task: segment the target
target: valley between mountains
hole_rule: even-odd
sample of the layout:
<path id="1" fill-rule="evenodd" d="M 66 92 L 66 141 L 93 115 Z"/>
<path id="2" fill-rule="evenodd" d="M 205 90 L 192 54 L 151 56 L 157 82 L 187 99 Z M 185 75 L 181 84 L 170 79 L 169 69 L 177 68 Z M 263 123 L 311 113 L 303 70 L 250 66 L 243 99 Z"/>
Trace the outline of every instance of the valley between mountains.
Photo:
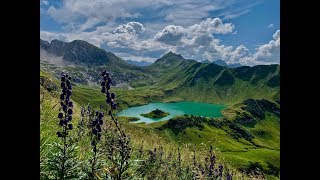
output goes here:
<path id="1" fill-rule="evenodd" d="M 165 103 L 182 102 L 193 102 L 219 104 L 226 106 L 221 112 L 222 116 L 216 118 L 188 115 L 180 115 L 165 121 L 150 123 L 132 123 L 137 120 L 133 117 L 118 117 L 121 122 L 130 135 L 134 149 L 138 149 L 143 141 L 145 149 L 151 149 L 160 145 L 169 151 L 181 146 L 182 158 L 191 156 L 193 149 L 197 149 L 199 157 L 203 157 L 209 146 L 213 145 L 218 161 L 228 165 L 235 173 L 235 179 L 250 179 L 257 176 L 267 179 L 280 179 L 280 64 L 232 67 L 219 65 L 211 62 L 200 62 L 190 59 L 186 59 L 179 54 L 169 52 L 152 63 L 138 66 L 128 62 L 113 54 L 84 41 L 78 40 L 67 42 L 56 40 L 49 42 L 40 39 L 40 104 L 41 112 L 40 116 L 41 140 L 40 155 L 44 158 L 49 151 L 49 144 L 55 141 L 56 123 L 55 119 L 59 109 L 56 105 L 59 101 L 60 84 L 59 79 L 62 73 L 68 73 L 72 78 L 73 91 L 72 98 L 75 104 L 74 120 L 79 122 L 81 107 L 92 106 L 96 108 L 105 103 L 105 96 L 100 91 L 101 70 L 106 69 L 112 77 L 112 89 L 116 93 L 119 111 L 129 108 L 157 102 Z M 258 167 L 259 172 L 255 172 Z"/>

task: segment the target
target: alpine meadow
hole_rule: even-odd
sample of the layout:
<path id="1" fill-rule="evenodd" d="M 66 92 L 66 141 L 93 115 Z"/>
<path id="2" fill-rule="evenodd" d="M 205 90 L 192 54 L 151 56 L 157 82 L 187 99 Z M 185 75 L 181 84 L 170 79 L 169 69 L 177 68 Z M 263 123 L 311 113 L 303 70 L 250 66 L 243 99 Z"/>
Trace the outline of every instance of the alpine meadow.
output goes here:
<path id="1" fill-rule="evenodd" d="M 40 179 L 83 179 L 87 180 L 110 179 L 120 180 L 129 179 L 185 180 L 206 179 L 228 180 L 247 179 L 280 179 L 280 41 L 279 12 L 266 16 L 272 7 L 278 9 L 279 1 L 244 2 L 224 1 L 190 1 L 186 0 L 170 1 L 159 0 L 151 1 L 136 0 L 128 1 L 54 1 L 40 0 Z"/>

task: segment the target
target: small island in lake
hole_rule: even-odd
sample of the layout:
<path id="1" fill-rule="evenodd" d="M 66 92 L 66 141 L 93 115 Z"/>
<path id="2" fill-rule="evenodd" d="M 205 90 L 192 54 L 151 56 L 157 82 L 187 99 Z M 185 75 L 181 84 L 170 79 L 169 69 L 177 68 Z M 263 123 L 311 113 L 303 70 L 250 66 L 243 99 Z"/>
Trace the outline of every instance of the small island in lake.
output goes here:
<path id="1" fill-rule="evenodd" d="M 158 109 L 154 110 L 148 113 L 144 114 L 139 114 L 142 116 L 150 118 L 160 118 L 168 116 L 170 113 L 162 111 L 162 110 L 161 110 Z"/>

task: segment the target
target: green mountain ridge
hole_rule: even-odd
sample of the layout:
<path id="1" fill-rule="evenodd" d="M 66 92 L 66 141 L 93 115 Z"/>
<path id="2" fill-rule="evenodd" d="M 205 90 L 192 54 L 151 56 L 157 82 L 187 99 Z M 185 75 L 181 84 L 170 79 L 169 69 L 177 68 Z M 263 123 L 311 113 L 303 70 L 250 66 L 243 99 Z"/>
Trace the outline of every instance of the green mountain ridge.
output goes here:
<path id="1" fill-rule="evenodd" d="M 243 66 L 235 68 L 230 68 L 212 63 L 202 63 L 195 60 L 185 59 L 179 54 L 169 52 L 150 65 L 141 67 L 129 64 L 125 61 L 113 54 L 84 41 L 76 40 L 69 43 L 56 40 L 49 42 L 40 39 L 40 47 L 50 53 L 57 55 L 62 56 L 65 61 L 76 62 L 75 66 L 58 67 L 53 64 L 42 62 L 41 67 L 44 71 L 53 72 L 57 78 L 63 72 L 67 72 L 72 76 L 77 78 L 75 82 L 83 84 L 94 84 L 98 86 L 99 76 L 99 72 L 103 69 L 108 69 L 114 78 L 114 85 L 118 85 L 119 88 L 132 89 L 153 89 L 163 91 L 169 99 L 197 101 L 203 102 L 232 104 L 250 98 L 264 98 L 270 100 L 279 100 L 280 70 L 280 65 L 259 65 L 251 67 L 247 66 Z"/>
<path id="2" fill-rule="evenodd" d="M 156 79 L 156 83 L 152 85 L 153 88 L 164 89 L 168 94 L 188 100 L 216 103 L 220 103 L 239 102 L 248 98 L 265 98 L 271 100 L 276 100 L 279 98 L 277 94 L 279 90 L 280 65 L 260 65 L 251 67 L 245 66 L 234 68 L 223 67 L 212 63 L 209 64 L 185 59 L 180 55 L 169 52 L 161 58 L 151 65 L 147 67 L 148 71 L 155 72 Z"/>
<path id="3" fill-rule="evenodd" d="M 147 124 L 137 124 L 123 123 L 130 131 L 134 143 L 141 143 L 141 129 L 158 137 L 165 138 L 166 143 L 171 143 L 175 146 L 190 144 L 194 145 L 200 152 L 205 150 L 204 144 L 213 144 L 219 157 L 239 171 L 250 173 L 257 167 L 265 174 L 266 178 L 278 179 L 280 164 L 280 105 L 274 102 L 280 100 L 279 90 L 280 66 L 275 65 L 244 67 L 233 69 L 212 64 L 205 64 L 192 60 L 185 59 L 180 55 L 169 53 L 159 59 L 153 64 L 142 69 L 141 73 L 149 75 L 138 80 L 125 81 L 135 88 L 131 90 L 114 89 L 120 108 L 124 108 L 159 101 L 181 101 L 185 100 L 227 104 L 228 108 L 223 111 L 224 118 L 207 118 L 187 116 L 179 116 L 163 122 Z M 82 83 L 75 83 L 73 87 L 73 101 L 81 106 L 92 105 L 97 108 L 105 103 L 105 99 L 98 86 L 92 87 Z M 59 89 L 59 83 L 53 72 L 40 71 L 40 82 L 42 91 L 55 92 Z M 98 69 L 105 68 L 109 70 L 107 66 L 95 66 L 90 73 L 100 75 Z M 145 137 L 145 143 L 150 146 L 154 146 L 154 141 Z M 134 82 L 145 82 L 137 86 Z M 75 70 L 85 67 L 75 66 Z M 77 74 L 73 74 L 72 78 L 77 78 Z M 52 133 L 48 129 L 46 133 Z"/>

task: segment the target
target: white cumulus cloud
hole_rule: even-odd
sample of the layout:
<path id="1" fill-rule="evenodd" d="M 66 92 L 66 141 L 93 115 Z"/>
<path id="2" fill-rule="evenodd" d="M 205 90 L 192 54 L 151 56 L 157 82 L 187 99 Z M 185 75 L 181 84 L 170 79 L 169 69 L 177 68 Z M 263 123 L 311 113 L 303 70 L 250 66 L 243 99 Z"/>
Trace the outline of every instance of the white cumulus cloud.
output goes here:
<path id="1" fill-rule="evenodd" d="M 145 36 L 145 32 L 149 30 L 141 23 L 134 21 L 119 25 L 112 28 L 108 25 L 100 26 L 93 31 L 84 31 L 76 33 L 71 32 L 67 33 L 57 33 L 45 31 L 41 31 L 40 36 L 42 39 L 50 41 L 53 39 L 58 39 L 64 41 L 72 41 L 78 39 L 87 41 L 99 47 L 101 47 L 116 54 L 125 59 L 136 59 L 148 61 L 152 61 L 169 51 L 175 52 L 180 54 L 187 59 L 192 59 L 200 61 L 206 59 L 211 61 L 218 60 L 223 60 L 228 63 L 240 63 L 243 65 L 248 65 L 280 63 L 280 29 L 274 33 L 273 38 L 269 42 L 258 47 L 254 53 L 250 52 L 248 48 L 243 45 L 236 47 L 223 45 L 216 35 L 218 34 L 223 35 L 228 34 L 233 35 L 235 27 L 234 24 L 224 22 L 218 18 L 207 18 L 195 24 L 185 27 L 177 25 L 169 25 L 149 36 Z"/>
<path id="2" fill-rule="evenodd" d="M 120 34 L 120 33 L 137 34 L 143 33 L 145 30 L 144 26 L 140 23 L 138 22 L 130 22 L 126 24 L 123 24 L 117 27 L 113 32 L 116 33 Z"/>
<path id="3" fill-rule="evenodd" d="M 260 46 L 257 48 L 255 53 L 251 56 L 245 57 L 240 60 L 243 64 L 254 64 L 252 65 L 259 64 L 265 64 L 280 63 L 280 30 L 278 30 L 274 33 L 273 37 L 274 38 L 267 43 Z"/>
<path id="4" fill-rule="evenodd" d="M 169 25 L 156 34 L 154 38 L 157 40 L 166 44 L 175 45 L 180 42 L 182 38 L 184 35 L 184 31 L 185 31 L 183 27 L 181 26 Z"/>
<path id="5" fill-rule="evenodd" d="M 191 26 L 188 28 L 191 33 L 196 34 L 202 34 L 206 33 L 215 34 L 227 34 L 233 32 L 235 26 L 231 23 L 223 23 L 220 18 L 216 18 L 212 19 L 213 18 L 208 18 L 198 23 L 200 24 L 195 24 Z"/>

